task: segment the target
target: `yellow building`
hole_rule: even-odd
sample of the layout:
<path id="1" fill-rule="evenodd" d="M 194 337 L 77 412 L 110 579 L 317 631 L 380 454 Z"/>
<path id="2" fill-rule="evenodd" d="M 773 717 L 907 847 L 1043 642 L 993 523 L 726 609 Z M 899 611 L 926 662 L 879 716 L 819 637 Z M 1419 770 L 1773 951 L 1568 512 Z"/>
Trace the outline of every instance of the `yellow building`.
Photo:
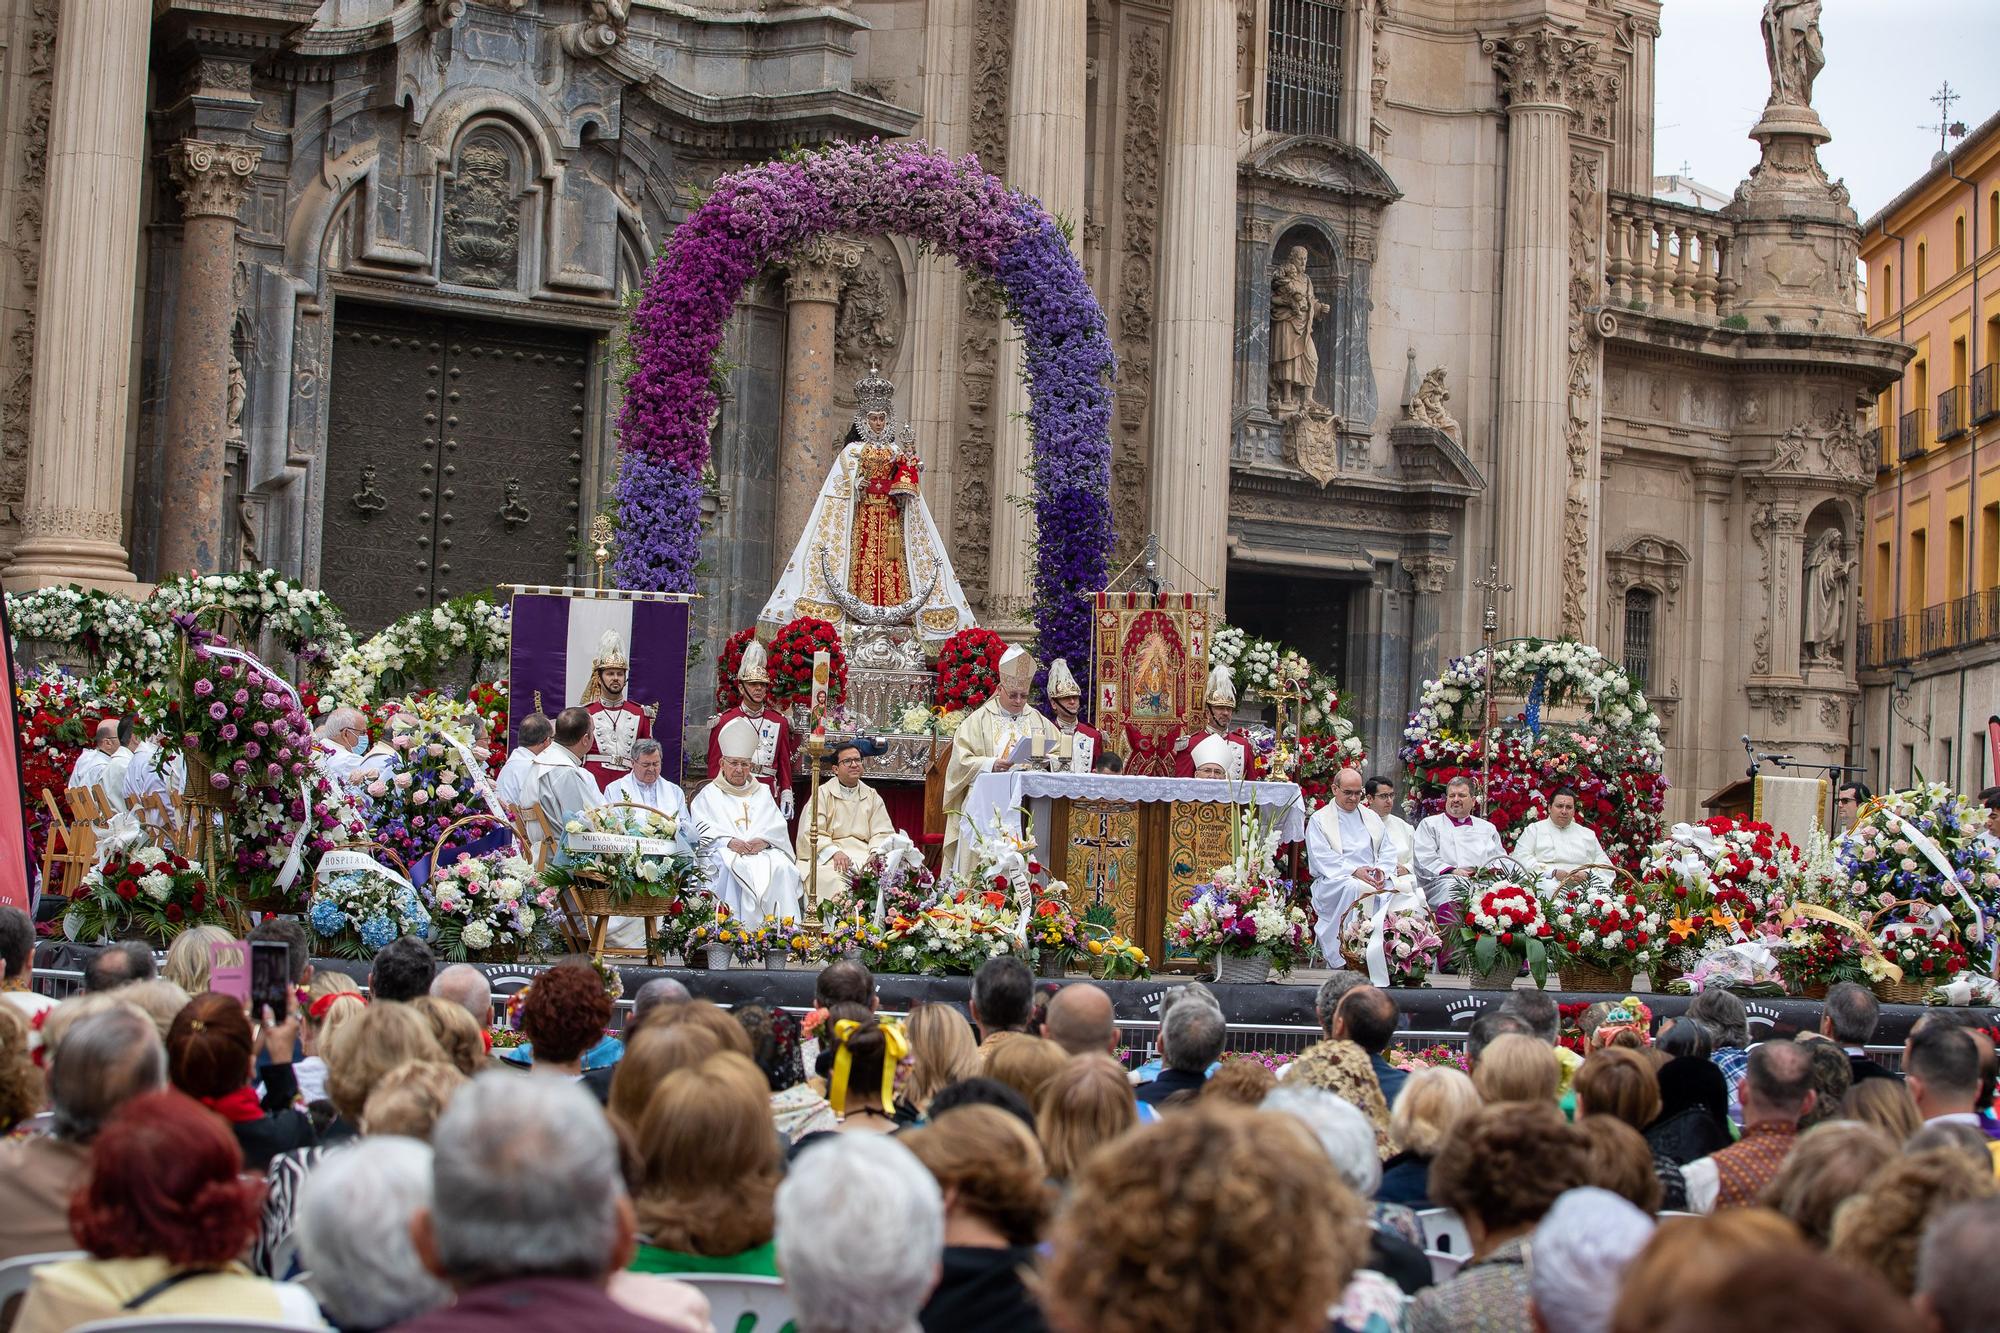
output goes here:
<path id="1" fill-rule="evenodd" d="M 1915 352 L 1902 378 L 1877 400 L 1880 471 L 1868 504 L 1859 580 L 1863 597 L 1859 663 L 1864 694 L 1858 758 L 1877 790 L 1922 776 L 1974 791 L 1996 782 L 1986 742 L 1987 717 L 2000 709 L 2000 368 L 2000 114 L 1988 119 L 1864 226 L 1861 256 L 1866 272 L 1869 332 L 1911 344 Z"/>

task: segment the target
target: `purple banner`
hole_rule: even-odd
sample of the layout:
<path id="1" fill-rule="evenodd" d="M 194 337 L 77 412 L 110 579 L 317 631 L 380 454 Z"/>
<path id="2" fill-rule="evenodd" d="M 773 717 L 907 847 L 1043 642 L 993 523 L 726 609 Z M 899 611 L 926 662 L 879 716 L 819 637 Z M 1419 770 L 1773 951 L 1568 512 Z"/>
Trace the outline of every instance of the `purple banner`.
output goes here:
<path id="1" fill-rule="evenodd" d="M 690 615 L 687 601 L 661 599 L 656 595 L 554 589 L 514 592 L 512 603 L 508 736 L 510 746 L 516 743 L 520 721 L 537 710 L 551 719 L 565 707 L 579 704 L 604 633 L 617 633 L 630 662 L 627 695 L 635 703 L 654 712 L 650 731 L 664 749 L 664 772 L 676 778 L 682 771 L 682 737 Z"/>

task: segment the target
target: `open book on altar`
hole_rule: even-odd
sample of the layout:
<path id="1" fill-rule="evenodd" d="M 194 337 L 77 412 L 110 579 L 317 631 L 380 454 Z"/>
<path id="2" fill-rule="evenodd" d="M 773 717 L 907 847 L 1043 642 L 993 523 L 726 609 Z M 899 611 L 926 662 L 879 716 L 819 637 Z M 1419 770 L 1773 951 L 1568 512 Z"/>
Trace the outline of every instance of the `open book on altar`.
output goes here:
<path id="1" fill-rule="evenodd" d="M 1092 773 L 1095 758 L 1094 743 L 1089 737 L 1063 735 L 1051 741 L 1038 736 L 1022 736 L 1006 747 L 1003 757 L 1008 766 L 1013 768 L 1044 767 L 1046 760 L 1053 758 L 1062 762 L 1057 767 L 1073 773 Z"/>

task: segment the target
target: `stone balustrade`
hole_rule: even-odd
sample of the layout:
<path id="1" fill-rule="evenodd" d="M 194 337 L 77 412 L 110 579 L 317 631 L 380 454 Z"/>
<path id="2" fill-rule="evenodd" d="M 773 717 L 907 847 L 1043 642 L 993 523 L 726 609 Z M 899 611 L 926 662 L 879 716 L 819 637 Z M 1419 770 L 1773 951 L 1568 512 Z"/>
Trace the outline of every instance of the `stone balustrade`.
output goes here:
<path id="1" fill-rule="evenodd" d="M 1701 209 L 1657 199 L 1613 192 L 1610 196 L 1606 248 L 1607 299 L 1612 306 L 1649 307 L 1657 314 L 1723 320 L 1732 314 L 1737 285 L 1728 263 L 1734 237 L 1731 219 Z"/>

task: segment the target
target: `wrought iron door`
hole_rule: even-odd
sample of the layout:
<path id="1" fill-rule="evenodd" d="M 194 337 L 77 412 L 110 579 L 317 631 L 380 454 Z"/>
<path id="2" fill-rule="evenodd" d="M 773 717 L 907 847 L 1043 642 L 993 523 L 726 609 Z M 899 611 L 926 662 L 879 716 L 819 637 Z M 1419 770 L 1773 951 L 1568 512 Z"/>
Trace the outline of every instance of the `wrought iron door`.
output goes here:
<path id="1" fill-rule="evenodd" d="M 589 340 L 561 331 L 430 316 L 343 303 L 337 317 L 323 507 L 321 582 L 358 631 L 375 630 L 404 613 L 502 583 L 565 583 L 581 509 Z"/>

